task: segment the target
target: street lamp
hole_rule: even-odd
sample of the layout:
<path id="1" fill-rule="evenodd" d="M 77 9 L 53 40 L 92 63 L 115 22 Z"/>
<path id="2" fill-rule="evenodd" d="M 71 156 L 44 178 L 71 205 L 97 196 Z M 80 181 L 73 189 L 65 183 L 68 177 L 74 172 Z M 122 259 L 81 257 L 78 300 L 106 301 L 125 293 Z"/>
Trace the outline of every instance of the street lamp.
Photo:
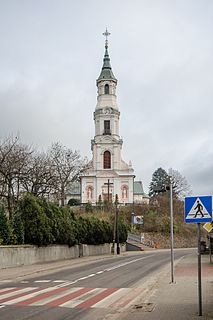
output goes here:
<path id="1" fill-rule="evenodd" d="M 171 283 L 172 283 L 176 282 L 174 280 L 174 239 L 173 216 L 173 193 L 172 178 L 173 177 L 169 176 L 169 185 L 159 186 L 157 186 L 153 187 L 153 191 L 158 193 L 162 192 L 162 193 L 167 191 L 168 189 L 170 192 L 170 233 L 171 259 Z"/>
<path id="2" fill-rule="evenodd" d="M 119 231 L 118 216 L 118 195 L 116 194 L 115 198 L 116 214 L 115 216 L 116 220 L 115 218 L 116 222 L 116 236 L 117 250 L 117 254 L 120 254 L 120 250 L 119 237 Z"/>
<path id="3" fill-rule="evenodd" d="M 172 179 L 170 175 L 170 187 L 169 185 L 170 193 L 170 231 L 171 249 L 171 283 L 172 283 L 176 282 L 174 280 L 174 238 L 173 215 L 173 192 Z"/>

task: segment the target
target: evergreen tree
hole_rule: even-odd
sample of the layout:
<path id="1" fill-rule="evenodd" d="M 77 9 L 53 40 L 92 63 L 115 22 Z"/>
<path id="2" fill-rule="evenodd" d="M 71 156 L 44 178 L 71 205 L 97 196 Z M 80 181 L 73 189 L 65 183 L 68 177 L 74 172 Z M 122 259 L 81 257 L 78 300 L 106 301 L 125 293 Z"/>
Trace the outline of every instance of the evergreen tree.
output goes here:
<path id="1" fill-rule="evenodd" d="M 166 171 L 162 168 L 160 167 L 154 172 L 152 176 L 152 180 L 150 184 L 149 191 L 149 196 L 151 197 L 158 194 L 163 191 L 159 191 L 165 189 L 166 186 L 169 185 L 169 176 Z"/>
<path id="2" fill-rule="evenodd" d="M 24 244 L 24 225 L 20 215 L 16 213 L 14 216 L 12 225 L 13 233 L 13 237 L 15 244 Z"/>
<path id="3" fill-rule="evenodd" d="M 1 204 L 0 207 L 0 244 L 1 244 L 5 245 L 10 243 L 10 228 L 7 217 L 6 216 L 4 210 L 4 208 Z"/>

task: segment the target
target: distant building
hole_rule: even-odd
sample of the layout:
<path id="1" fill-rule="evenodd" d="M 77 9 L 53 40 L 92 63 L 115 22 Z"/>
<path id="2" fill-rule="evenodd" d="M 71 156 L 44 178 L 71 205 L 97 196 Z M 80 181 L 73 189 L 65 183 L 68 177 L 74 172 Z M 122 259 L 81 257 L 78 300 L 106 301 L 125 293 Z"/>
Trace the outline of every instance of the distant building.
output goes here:
<path id="1" fill-rule="evenodd" d="M 134 203 L 137 204 L 149 204 L 149 196 L 144 193 L 142 181 L 134 181 Z"/>

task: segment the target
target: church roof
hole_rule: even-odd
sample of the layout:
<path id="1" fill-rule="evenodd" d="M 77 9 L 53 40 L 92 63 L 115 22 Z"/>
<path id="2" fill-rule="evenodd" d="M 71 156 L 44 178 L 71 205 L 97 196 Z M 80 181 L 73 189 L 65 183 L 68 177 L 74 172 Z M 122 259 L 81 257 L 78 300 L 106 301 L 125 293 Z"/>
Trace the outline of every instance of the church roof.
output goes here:
<path id="1" fill-rule="evenodd" d="M 142 181 L 134 181 L 134 194 L 140 195 L 144 195 L 144 193 Z"/>
<path id="2" fill-rule="evenodd" d="M 105 47 L 105 53 L 103 61 L 103 65 L 100 76 L 98 77 L 97 81 L 104 80 L 112 80 L 117 81 L 117 80 L 114 75 L 112 71 L 111 65 L 110 63 L 110 59 L 108 51 L 108 45 L 106 42 Z"/>

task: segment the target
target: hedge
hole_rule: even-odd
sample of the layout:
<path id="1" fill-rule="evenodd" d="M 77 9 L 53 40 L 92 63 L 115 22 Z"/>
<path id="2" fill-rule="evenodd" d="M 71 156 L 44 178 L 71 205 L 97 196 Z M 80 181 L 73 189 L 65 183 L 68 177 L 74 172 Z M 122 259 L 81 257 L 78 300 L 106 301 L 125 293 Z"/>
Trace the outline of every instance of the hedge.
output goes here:
<path id="1" fill-rule="evenodd" d="M 96 245 L 106 243 L 111 243 L 113 236 L 113 224 L 105 220 L 100 219 L 96 217 L 82 217 L 74 214 L 69 206 L 67 207 L 60 207 L 42 198 L 38 198 L 30 194 L 27 194 L 20 200 L 12 222 L 9 222 L 4 212 L 3 207 L 0 207 L 0 244 L 29 244 L 43 246 L 53 244 L 66 244 L 70 246 L 80 243 Z M 120 242 L 125 242 L 127 238 L 127 226 L 123 221 L 119 221 L 119 234 Z"/>

